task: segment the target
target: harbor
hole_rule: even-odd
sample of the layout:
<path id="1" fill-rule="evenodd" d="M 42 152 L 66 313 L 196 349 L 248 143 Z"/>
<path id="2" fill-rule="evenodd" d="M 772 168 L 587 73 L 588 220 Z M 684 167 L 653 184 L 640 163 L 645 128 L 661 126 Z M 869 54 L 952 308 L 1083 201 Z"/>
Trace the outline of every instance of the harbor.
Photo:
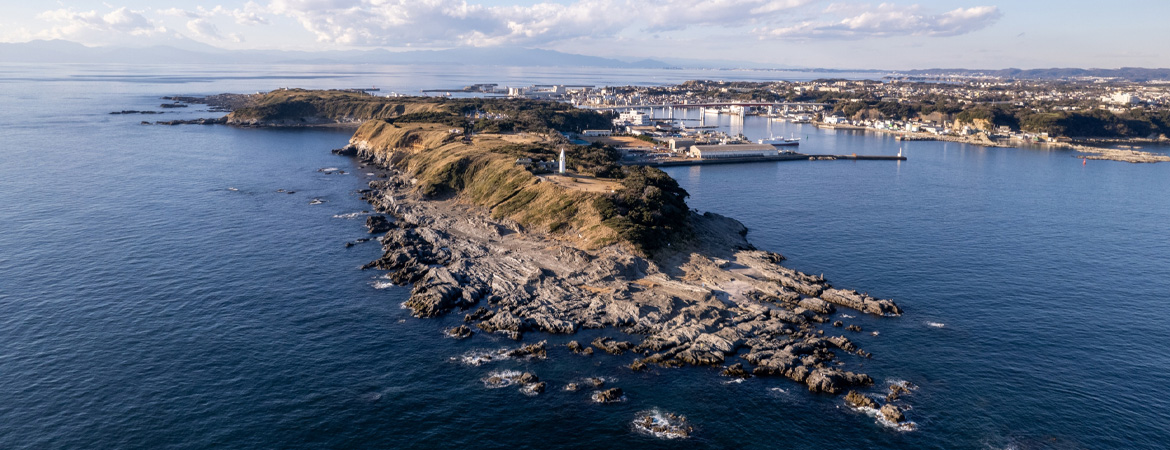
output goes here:
<path id="1" fill-rule="evenodd" d="M 904 161 L 908 159 L 904 156 L 868 155 L 860 155 L 854 154 L 844 155 L 787 153 L 774 156 L 738 157 L 724 158 L 680 158 L 658 159 L 647 159 L 627 161 L 623 161 L 624 165 L 659 167 L 688 166 L 724 164 L 734 164 L 815 160 L 831 160 Z"/>

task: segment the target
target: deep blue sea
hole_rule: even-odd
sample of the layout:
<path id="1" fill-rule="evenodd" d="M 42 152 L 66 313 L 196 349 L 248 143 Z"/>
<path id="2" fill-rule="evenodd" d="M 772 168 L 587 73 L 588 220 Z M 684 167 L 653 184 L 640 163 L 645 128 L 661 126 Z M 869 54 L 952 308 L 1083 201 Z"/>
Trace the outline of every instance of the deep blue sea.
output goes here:
<path id="1" fill-rule="evenodd" d="M 899 318 L 856 317 L 867 333 L 849 336 L 875 358 L 845 360 L 880 382 L 908 381 L 919 387 L 905 398 L 918 431 L 893 431 L 831 396 L 815 395 L 785 378 L 730 383 L 713 368 L 683 368 L 634 373 L 620 367 L 633 357 L 598 355 L 586 360 L 558 347 L 547 361 L 511 361 L 470 367 L 459 360 L 466 353 L 516 345 L 484 335 L 460 342 L 441 333 L 459 317 L 415 320 L 400 305 L 409 293 L 358 267 L 380 255 L 376 242 L 345 248 L 343 243 L 367 236 L 358 190 L 372 177 L 350 159 L 328 153 L 348 141 L 348 131 L 238 129 L 221 126 L 143 126 L 138 122 L 219 116 L 198 106 L 157 115 L 109 115 L 110 110 L 159 110 L 160 96 L 264 91 L 279 87 L 377 87 L 405 93 L 473 84 L 661 84 L 693 79 L 800 79 L 822 75 L 776 72 L 351 66 L 333 67 L 167 67 L 0 65 L 0 449 L 418 448 L 1164 449 L 1170 441 L 1170 166 L 1075 160 L 1066 150 L 984 148 L 941 142 L 898 142 L 887 136 L 721 116 L 706 119 L 754 137 L 800 135 L 804 153 L 906 154 L 908 161 L 809 161 L 668 169 L 691 194 L 690 206 L 739 218 L 757 246 L 787 255 L 789 266 L 899 303 L 907 313 Z M 635 431 L 629 422 L 648 409 L 684 414 L 697 426 L 694 438 L 667 442 Z M 529 398 L 513 388 L 487 389 L 482 381 L 491 371 L 532 370 L 551 385 L 548 393 Z M 585 376 L 603 376 L 626 391 L 628 402 L 603 406 L 559 387 Z"/>

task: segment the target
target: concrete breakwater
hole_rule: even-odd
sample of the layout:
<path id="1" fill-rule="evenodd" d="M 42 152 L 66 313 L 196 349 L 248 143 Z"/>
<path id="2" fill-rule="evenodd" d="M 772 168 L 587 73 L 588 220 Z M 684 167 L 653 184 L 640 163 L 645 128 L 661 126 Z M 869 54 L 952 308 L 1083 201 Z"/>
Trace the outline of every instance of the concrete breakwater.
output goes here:
<path id="1" fill-rule="evenodd" d="M 623 165 L 631 165 L 661 167 L 731 164 L 762 162 L 796 161 L 813 160 L 871 160 L 904 161 L 908 159 L 903 156 L 869 155 L 857 155 L 801 154 L 797 153 L 774 156 L 731 158 L 685 158 L 654 160 L 646 160 L 624 161 Z"/>

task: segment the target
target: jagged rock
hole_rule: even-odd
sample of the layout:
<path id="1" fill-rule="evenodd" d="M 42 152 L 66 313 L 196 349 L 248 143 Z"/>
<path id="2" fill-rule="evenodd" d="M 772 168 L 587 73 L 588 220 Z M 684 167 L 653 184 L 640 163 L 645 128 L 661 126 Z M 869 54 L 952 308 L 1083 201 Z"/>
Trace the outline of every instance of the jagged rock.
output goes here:
<path id="1" fill-rule="evenodd" d="M 902 315 L 902 310 L 890 300 L 882 300 L 873 298 L 866 294 L 862 294 L 852 290 L 832 289 L 827 289 L 822 293 L 821 298 L 826 301 L 867 313 L 879 315 Z"/>
<path id="2" fill-rule="evenodd" d="M 529 384 L 534 383 L 539 381 L 539 377 L 532 373 L 528 372 L 524 372 L 517 378 L 517 382 L 521 384 Z"/>
<path id="3" fill-rule="evenodd" d="M 828 337 L 826 340 L 832 343 L 839 348 L 846 351 L 851 352 L 857 350 L 857 346 L 843 336 Z"/>
<path id="4" fill-rule="evenodd" d="M 731 377 L 735 378 L 739 378 L 744 379 L 752 377 L 743 367 L 742 363 L 736 363 L 732 365 L 727 367 L 722 371 L 722 375 Z"/>
<path id="5" fill-rule="evenodd" d="M 464 322 L 470 322 L 483 320 L 491 317 L 493 311 L 486 309 L 488 308 L 480 307 L 473 312 L 464 316 Z"/>
<path id="6" fill-rule="evenodd" d="M 586 382 L 597 388 L 602 387 L 605 383 L 605 379 L 598 377 L 591 377 L 585 379 L 585 383 Z"/>
<path id="7" fill-rule="evenodd" d="M 520 318 L 508 311 L 499 311 L 487 320 L 479 322 L 477 326 L 487 332 L 505 331 L 520 332 L 524 331 L 524 322 Z"/>
<path id="8" fill-rule="evenodd" d="M 867 396 L 851 390 L 846 394 L 845 399 L 847 403 L 856 408 L 868 408 L 877 409 L 878 407 L 877 403 Z"/>
<path id="9" fill-rule="evenodd" d="M 386 217 L 381 215 L 376 215 L 367 217 L 366 224 L 369 233 L 372 234 L 384 233 L 394 228 L 394 224 L 388 221 Z"/>
<path id="10" fill-rule="evenodd" d="M 843 322 L 838 320 L 839 321 L 834 321 L 832 324 L 833 327 L 841 327 L 843 326 Z"/>
<path id="11" fill-rule="evenodd" d="M 579 354 L 582 352 L 583 348 L 579 342 L 574 340 L 566 344 L 567 348 L 574 354 Z"/>
<path id="12" fill-rule="evenodd" d="M 900 423 L 906 420 L 904 415 L 901 409 L 895 405 L 888 403 L 880 408 L 879 413 L 887 420 L 894 423 Z"/>
<path id="13" fill-rule="evenodd" d="M 632 370 L 636 372 L 641 371 L 647 369 L 646 363 L 641 359 L 637 359 L 632 362 L 628 367 Z"/>
<path id="14" fill-rule="evenodd" d="M 496 332 L 515 341 L 521 341 L 523 334 L 520 332 L 508 330 L 501 330 Z"/>
<path id="15" fill-rule="evenodd" d="M 473 335 L 473 331 L 465 325 L 459 325 L 459 326 L 451 328 L 446 331 L 449 336 L 459 339 L 463 339 L 471 337 Z"/>
<path id="16" fill-rule="evenodd" d="M 579 390 L 579 385 L 576 383 L 569 383 L 565 386 L 564 390 L 571 392 L 575 392 Z"/>
<path id="17" fill-rule="evenodd" d="M 614 339 L 607 337 L 600 337 L 595 339 L 591 343 L 592 345 L 610 354 L 617 355 L 621 355 L 626 351 L 633 347 L 629 342 L 619 341 L 615 341 Z"/>
<path id="18" fill-rule="evenodd" d="M 593 401 L 599 403 L 611 403 L 623 401 L 624 394 L 621 388 L 612 388 L 602 391 L 595 392 L 592 396 Z"/>
<path id="19" fill-rule="evenodd" d="M 347 146 L 337 149 L 332 150 L 332 153 L 343 156 L 356 156 L 358 152 L 358 147 L 351 145 L 347 145 Z"/>
<path id="20" fill-rule="evenodd" d="M 544 392 L 546 388 L 546 382 L 533 382 L 535 383 L 525 384 L 522 390 L 523 392 L 534 395 L 539 394 Z"/>
<path id="21" fill-rule="evenodd" d="M 872 384 L 872 379 L 866 375 L 842 371 L 838 369 L 819 368 L 809 373 L 805 381 L 811 392 L 821 392 L 833 394 L 837 394 L 844 388 L 852 386 L 864 386 Z"/>
<path id="22" fill-rule="evenodd" d="M 896 383 L 889 386 L 889 392 L 886 397 L 886 401 L 890 402 L 894 401 L 900 398 L 902 394 L 909 394 L 908 383 L 902 384 Z"/>
<path id="23" fill-rule="evenodd" d="M 859 326 L 854 324 L 851 324 L 845 328 L 846 330 L 854 332 L 861 332 L 862 330 L 863 329 Z"/>
<path id="24" fill-rule="evenodd" d="M 693 432 L 693 427 L 688 424 L 686 417 L 670 413 L 663 414 L 645 413 L 634 420 L 634 427 L 648 433 L 661 437 L 671 439 L 688 438 Z"/>
<path id="25" fill-rule="evenodd" d="M 836 311 L 832 304 L 818 298 L 804 298 L 799 301 L 799 306 L 806 309 L 814 311 L 821 314 L 831 314 Z"/>
<path id="26" fill-rule="evenodd" d="M 541 341 L 537 343 L 524 346 L 507 352 L 506 355 L 510 357 L 522 357 L 529 356 L 541 359 L 547 358 L 546 341 Z"/>
<path id="27" fill-rule="evenodd" d="M 546 314 L 533 314 L 529 319 L 534 329 L 554 334 L 572 334 L 576 332 L 577 328 L 576 324 L 570 321 L 558 319 Z"/>
<path id="28" fill-rule="evenodd" d="M 409 300 L 404 305 L 411 309 L 416 317 L 430 318 L 439 316 L 458 306 L 462 292 L 458 287 L 448 284 L 429 285 L 421 284 L 416 284 Z"/>

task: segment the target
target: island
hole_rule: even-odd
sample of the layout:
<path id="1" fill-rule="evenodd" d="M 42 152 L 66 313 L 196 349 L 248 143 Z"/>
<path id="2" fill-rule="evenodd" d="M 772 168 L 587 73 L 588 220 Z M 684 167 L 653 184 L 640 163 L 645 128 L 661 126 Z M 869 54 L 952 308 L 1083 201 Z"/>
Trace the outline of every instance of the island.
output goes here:
<path id="1" fill-rule="evenodd" d="M 620 165 L 617 150 L 604 145 L 573 145 L 562 133 L 606 126 L 613 116 L 552 101 L 484 98 L 380 97 L 352 91 L 281 90 L 253 96 L 216 123 L 250 127 L 330 126 L 357 127 L 348 145 L 334 152 L 354 157 L 383 171 L 362 193 L 378 214 L 367 219 L 370 232 L 380 234 L 384 255 L 364 267 L 384 271 L 395 284 L 412 287 L 405 305 L 419 319 L 462 313 L 465 324 L 444 331 L 454 338 L 473 338 L 491 332 L 520 342 L 551 334 L 572 335 L 584 329 L 600 330 L 603 335 L 585 343 L 570 341 L 567 349 L 585 359 L 596 350 L 623 356 L 630 371 L 656 371 L 685 365 L 717 367 L 729 377 L 784 376 L 816 393 L 839 394 L 873 385 L 872 377 L 847 369 L 872 356 L 845 335 L 862 331 L 845 311 L 891 317 L 903 314 L 895 302 L 831 285 L 823 276 L 805 274 L 782 265 L 783 255 L 755 248 L 747 239 L 748 229 L 737 220 L 686 206 L 687 191 L 656 167 Z M 529 392 L 542 392 L 545 385 L 535 374 L 493 375 L 490 384 L 519 384 Z M 906 422 L 898 396 L 886 397 L 887 407 L 854 401 L 862 394 L 851 392 L 848 404 L 879 409 L 894 422 Z M 540 340 L 484 357 L 547 357 L 546 341 Z M 593 398 L 603 403 L 623 396 L 619 389 Z M 642 418 L 636 421 L 661 428 L 665 422 Z"/>

